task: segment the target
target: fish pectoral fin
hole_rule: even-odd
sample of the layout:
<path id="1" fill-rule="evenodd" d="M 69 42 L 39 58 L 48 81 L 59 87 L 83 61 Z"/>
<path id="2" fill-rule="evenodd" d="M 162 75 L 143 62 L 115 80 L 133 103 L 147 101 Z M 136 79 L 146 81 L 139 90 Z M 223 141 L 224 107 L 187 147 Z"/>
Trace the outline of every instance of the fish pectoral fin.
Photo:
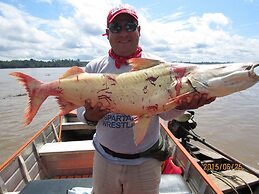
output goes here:
<path id="1" fill-rule="evenodd" d="M 135 71 L 148 68 L 158 65 L 164 62 L 162 62 L 162 61 L 150 59 L 142 58 L 132 58 L 128 60 L 128 62 L 132 67 L 132 71 Z"/>
<path id="2" fill-rule="evenodd" d="M 165 104 L 166 109 L 168 109 L 167 107 L 171 107 L 169 109 L 170 109 L 174 108 L 178 105 L 177 101 L 178 102 L 177 100 L 171 100 Z"/>
<path id="3" fill-rule="evenodd" d="M 194 92 L 188 92 L 186 93 L 185 93 L 173 98 L 170 98 L 168 102 L 164 105 L 164 111 L 167 111 L 172 109 L 179 105 L 181 105 L 182 102 L 184 98 L 185 100 L 187 97 L 188 96 L 192 93 Z"/>
<path id="4" fill-rule="evenodd" d="M 74 66 L 72 67 L 65 72 L 62 76 L 62 77 L 59 78 L 62 79 L 68 77 L 72 75 L 81 74 L 79 73 L 84 73 L 84 71 L 80 68 L 76 66 Z"/>
<path id="5" fill-rule="evenodd" d="M 64 115 L 77 108 L 78 108 L 78 106 L 61 98 L 60 97 L 56 97 L 57 100 L 60 108 L 60 112 L 59 115 Z"/>
<path id="6" fill-rule="evenodd" d="M 182 95 L 171 98 L 169 100 L 165 105 L 165 107 L 170 107 L 170 109 L 171 109 L 177 106 L 181 98 L 182 98 L 187 94 L 182 94 Z"/>
<path id="7" fill-rule="evenodd" d="M 134 137 L 134 141 L 137 146 L 144 138 L 146 133 L 151 120 L 151 117 L 143 116 L 138 116 L 135 120 L 135 124 L 133 128 Z"/>

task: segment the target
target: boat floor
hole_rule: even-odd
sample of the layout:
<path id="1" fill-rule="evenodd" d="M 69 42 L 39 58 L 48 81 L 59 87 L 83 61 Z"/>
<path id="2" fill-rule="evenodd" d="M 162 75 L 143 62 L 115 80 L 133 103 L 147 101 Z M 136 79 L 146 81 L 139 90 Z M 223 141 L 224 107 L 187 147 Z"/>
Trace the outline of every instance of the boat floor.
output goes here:
<path id="1" fill-rule="evenodd" d="M 52 179 L 40 180 L 36 180 L 29 182 L 26 186 L 19 194 L 36 194 L 34 193 L 41 194 L 63 194 L 67 193 L 68 190 L 73 188 L 76 187 L 92 188 L 92 183 L 93 179 L 91 178 L 67 178 L 65 179 Z M 175 194 L 179 193 L 188 194 L 192 193 L 181 175 L 175 175 L 177 174 L 173 175 L 162 175 L 160 184 L 159 193 L 162 194 Z"/>
<path id="2" fill-rule="evenodd" d="M 18 194 L 63 194 L 67 193 L 67 190 L 71 189 L 74 187 L 82 187 L 91 188 L 92 186 L 92 178 L 75 178 L 69 179 L 65 178 L 67 179 L 52 179 L 40 180 L 36 180 L 32 181 L 26 185 L 26 187 Z"/>

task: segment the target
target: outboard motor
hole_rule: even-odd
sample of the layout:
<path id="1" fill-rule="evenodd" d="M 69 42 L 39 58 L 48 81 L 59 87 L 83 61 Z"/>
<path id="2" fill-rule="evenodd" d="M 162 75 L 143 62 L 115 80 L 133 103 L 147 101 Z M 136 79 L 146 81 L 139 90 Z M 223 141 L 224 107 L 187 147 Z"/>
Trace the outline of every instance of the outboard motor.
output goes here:
<path id="1" fill-rule="evenodd" d="M 188 143 L 186 142 L 190 142 L 190 140 L 189 131 L 195 129 L 197 125 L 197 124 L 194 119 L 194 111 L 187 111 L 182 115 L 168 122 L 168 129 L 172 132 L 175 137 L 180 139 L 183 146 L 188 150 Z"/>

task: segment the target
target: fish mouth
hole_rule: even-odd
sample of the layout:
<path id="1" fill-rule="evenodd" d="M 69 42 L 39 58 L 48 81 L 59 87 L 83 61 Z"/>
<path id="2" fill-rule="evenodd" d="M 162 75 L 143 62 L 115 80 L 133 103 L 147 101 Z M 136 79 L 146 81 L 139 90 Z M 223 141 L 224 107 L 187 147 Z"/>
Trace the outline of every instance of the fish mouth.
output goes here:
<path id="1" fill-rule="evenodd" d="M 247 71 L 248 69 L 249 77 L 255 78 L 259 80 L 259 63 L 258 63 L 251 65 L 246 68 Z"/>
<path id="2" fill-rule="evenodd" d="M 255 76 L 258 77 L 259 77 L 259 63 L 254 65 L 253 64 L 252 70 Z"/>

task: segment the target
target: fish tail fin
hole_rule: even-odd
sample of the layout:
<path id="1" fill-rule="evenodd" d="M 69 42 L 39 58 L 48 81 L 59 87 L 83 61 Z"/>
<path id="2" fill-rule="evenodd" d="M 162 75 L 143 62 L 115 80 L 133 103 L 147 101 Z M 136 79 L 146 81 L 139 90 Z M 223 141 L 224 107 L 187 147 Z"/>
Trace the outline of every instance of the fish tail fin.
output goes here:
<path id="1" fill-rule="evenodd" d="M 41 85 L 44 83 L 40 81 L 33 78 L 28 75 L 24 74 L 20 72 L 13 72 L 9 74 L 14 77 L 23 85 L 26 90 L 28 94 L 28 98 L 29 98 L 27 107 L 25 111 L 24 120 L 24 125 L 29 125 L 33 119 L 41 105 L 45 100 L 48 96 L 49 95 L 45 92 L 41 92 Z"/>

